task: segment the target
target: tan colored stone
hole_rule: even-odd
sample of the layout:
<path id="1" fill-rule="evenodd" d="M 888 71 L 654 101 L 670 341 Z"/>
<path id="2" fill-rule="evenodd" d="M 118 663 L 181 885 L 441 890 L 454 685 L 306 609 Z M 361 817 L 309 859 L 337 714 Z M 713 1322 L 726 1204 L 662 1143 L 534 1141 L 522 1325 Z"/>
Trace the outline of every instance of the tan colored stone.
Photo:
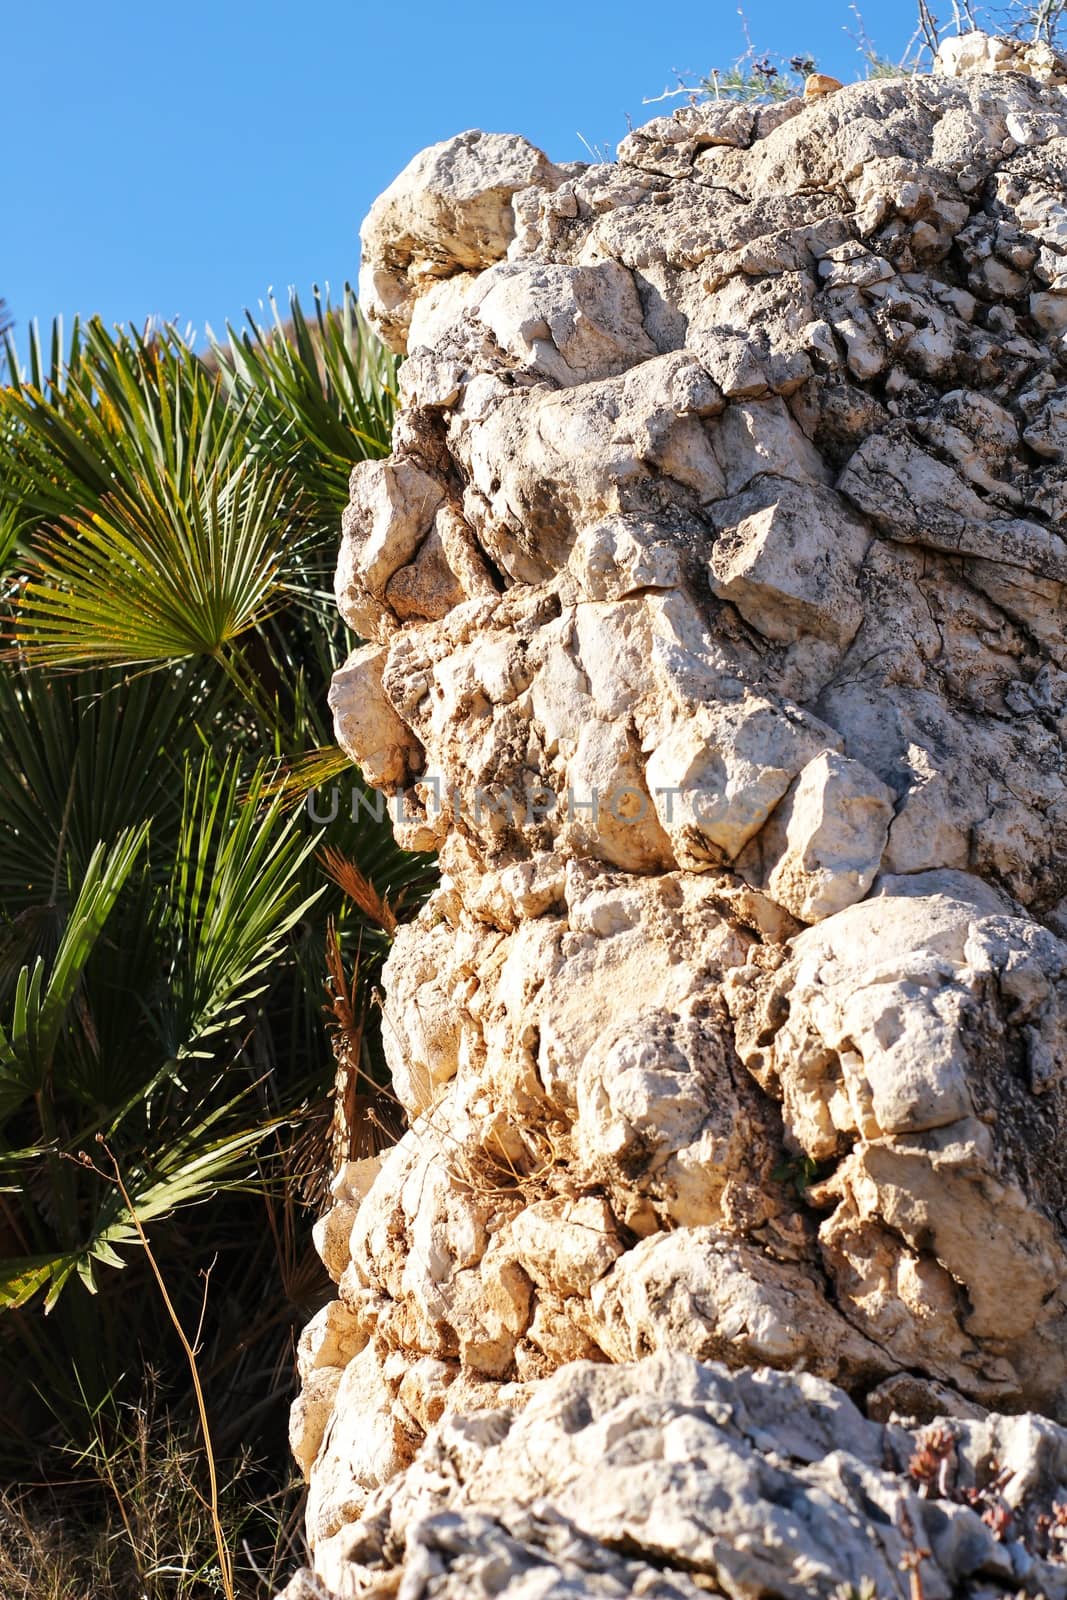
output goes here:
<path id="1" fill-rule="evenodd" d="M 361 305 L 390 348 L 403 352 L 414 301 L 430 282 L 456 272 L 482 269 L 504 256 L 514 231 L 511 197 L 531 184 L 554 188 L 565 175 L 521 137 L 469 131 L 421 152 L 377 200 L 361 229 L 363 253 L 359 290 Z"/>
<path id="2" fill-rule="evenodd" d="M 338 741 L 349 756 L 359 764 L 369 783 L 393 787 L 402 782 L 418 762 L 418 745 L 384 692 L 382 678 L 387 654 L 384 646 L 368 645 L 355 650 L 334 677 L 329 698 Z"/>
<path id="3" fill-rule="evenodd" d="M 911 1519 L 925 1597 L 1067 1594 L 1034 1516 L 1067 1481 L 1067 1202 L 1062 1153 L 1067 1114 L 1067 693 L 1067 481 L 1063 445 L 1067 108 L 1050 51 L 974 34 L 944 46 L 935 75 L 870 80 L 771 107 L 714 102 L 658 118 L 623 141 L 618 163 L 559 169 L 514 136 L 463 135 L 420 156 L 373 211 L 365 232 L 365 307 L 406 361 L 391 458 L 355 470 L 338 565 L 338 606 L 364 639 L 332 690 L 339 738 L 373 783 L 404 794 L 398 841 L 440 851 L 441 886 L 395 938 L 385 972 L 381 1038 L 407 1129 L 372 1169 L 342 1170 L 315 1236 L 338 1288 L 302 1339 L 293 1444 L 309 1477 L 308 1525 L 317 1572 L 339 1596 L 546 1592 L 755 1597 L 904 1592 L 902 1512 Z M 890 1417 L 894 1405 L 953 1429 L 934 1470 L 908 1468 L 923 1444 Z M 1017 1473 L 985 1501 L 992 1454 Z M 985 1418 L 986 1405 L 1040 1415 Z"/>
<path id="4" fill-rule="evenodd" d="M 802 922 L 816 922 L 864 899 L 879 869 L 893 816 L 893 793 L 863 765 L 828 750 L 804 767 L 761 837 L 762 857 L 773 862 L 766 879 L 767 892 Z"/>
<path id="5" fill-rule="evenodd" d="M 803 91 L 805 100 L 809 101 L 821 98 L 837 91 L 844 87 L 841 81 L 829 75 L 821 73 L 811 73 L 806 77 Z"/>

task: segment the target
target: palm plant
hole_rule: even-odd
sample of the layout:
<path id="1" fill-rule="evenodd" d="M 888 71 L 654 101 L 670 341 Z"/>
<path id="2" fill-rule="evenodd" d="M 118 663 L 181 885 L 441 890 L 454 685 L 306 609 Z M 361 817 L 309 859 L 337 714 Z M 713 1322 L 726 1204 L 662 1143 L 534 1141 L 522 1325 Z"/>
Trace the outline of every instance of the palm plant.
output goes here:
<path id="1" fill-rule="evenodd" d="M 19 968 L 5 1026 L 0 1023 L 0 1123 L 6 1138 L 0 1169 L 19 1178 L 20 1204 L 4 1206 L 10 1230 L 33 1249 L 0 1263 L 0 1307 L 21 1307 L 46 1287 L 45 1310 L 51 1310 L 74 1272 L 96 1294 L 98 1266 L 121 1267 L 117 1247 L 136 1243 L 134 1218 L 86 1154 L 98 1133 L 123 1152 L 133 1206 L 143 1224 L 207 1194 L 227 1180 L 238 1158 L 260 1137 L 256 1126 L 232 1129 L 229 1105 L 188 1090 L 182 1080 L 213 1065 L 215 1036 L 241 1026 L 249 1004 L 264 987 L 256 982 L 305 908 L 296 899 L 299 866 L 311 847 L 273 807 L 260 819 L 248 806 L 237 811 L 235 769 L 219 783 L 206 756 L 182 808 L 180 847 L 165 883 L 127 897 L 125 930 L 118 904 L 149 839 L 149 826 L 121 831 L 111 849 L 95 847 L 50 961 L 41 954 Z M 108 999 L 125 987 L 115 967 L 134 932 L 153 939 L 155 949 L 138 951 L 139 1007 L 108 1008 Z"/>
<path id="2" fill-rule="evenodd" d="M 216 1261 L 200 1338 L 208 1388 L 232 1397 L 231 1442 L 248 1427 L 241 1405 L 279 1392 L 286 1329 L 303 1319 L 321 1286 L 287 1172 L 314 1107 L 326 1105 L 335 1067 L 320 1015 L 328 951 L 356 974 L 354 1003 L 365 1020 L 361 1070 L 382 1080 L 369 996 L 391 935 L 315 859 L 327 844 L 385 905 L 415 907 L 433 879 L 427 858 L 405 856 L 365 809 L 317 827 L 291 805 L 299 778 L 339 771 L 324 708 L 329 675 L 353 643 L 337 617 L 327 585 L 351 463 L 389 449 L 395 365 L 366 331 L 348 288 L 336 307 L 317 293 L 310 322 L 295 299 L 265 327 L 254 319 L 202 357 L 175 328 L 107 330 L 97 319 L 31 342 L 26 373 L 8 343 L 9 382 L 0 391 L 0 606 L 10 649 L 0 672 L 0 1200 L 0 1371 L 13 1398 L 4 1455 L 25 1461 L 51 1415 L 61 1436 L 141 1371 L 145 1347 L 165 1366 L 174 1350 L 137 1252 L 133 1216 L 93 1151 L 104 1137 L 188 1326 L 203 1314 L 200 1267 Z M 284 1459 L 274 1405 L 272 1448 Z"/>

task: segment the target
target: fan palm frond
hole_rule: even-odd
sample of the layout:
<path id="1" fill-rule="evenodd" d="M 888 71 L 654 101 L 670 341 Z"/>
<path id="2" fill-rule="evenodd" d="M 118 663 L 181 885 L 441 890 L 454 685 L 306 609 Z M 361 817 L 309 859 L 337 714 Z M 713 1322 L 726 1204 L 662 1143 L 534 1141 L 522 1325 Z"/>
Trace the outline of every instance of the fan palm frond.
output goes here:
<path id="1" fill-rule="evenodd" d="M 109 331 L 97 317 L 84 324 L 76 320 L 65 348 L 61 321 L 53 326 L 50 360 L 46 363 L 38 334 L 32 335 L 29 379 L 17 374 L 0 396 L 0 415 L 18 430 L 16 466 L 23 502 L 41 522 L 60 522 L 92 515 L 115 491 L 165 501 L 174 493 L 188 501 L 206 474 L 233 471 L 247 455 L 247 435 L 241 411 L 228 404 L 217 375 L 210 373 L 177 330 L 169 326 L 150 334 L 129 329 Z"/>
<path id="2" fill-rule="evenodd" d="M 162 848 L 174 837 L 181 810 L 183 756 L 201 744 L 218 711 L 220 693 L 185 675 L 150 678 L 103 670 L 50 674 L 9 663 L 0 673 L 0 743 L 6 758 L 0 765 L 0 905 L 11 917 L 46 905 L 67 904 L 99 840 L 113 841 L 122 830 L 151 815 L 156 845 Z"/>
<path id="3" fill-rule="evenodd" d="M 393 1114 L 374 992 L 396 920 L 411 915 L 435 881 L 432 859 L 399 851 L 387 815 L 331 745 L 325 688 L 351 644 L 332 602 L 330 573 L 351 463 L 389 450 L 397 365 L 365 329 L 349 289 L 337 305 L 320 295 L 306 317 L 297 299 L 200 356 L 175 328 L 109 330 L 97 319 L 29 335 L 24 372 L 7 335 L 8 384 L 0 389 L 0 631 L 12 646 L 0 668 L 0 1113 L 0 1358 L 19 1351 L 18 1449 L 31 1451 L 35 1387 L 74 1432 L 83 1398 L 70 1382 L 71 1362 L 98 1398 L 171 1333 L 126 1285 L 145 1281 L 129 1210 L 94 1151 L 97 1134 L 107 1141 L 160 1258 L 181 1264 L 174 1281 L 185 1311 L 198 1316 L 197 1283 L 186 1264 L 220 1254 L 216 1280 L 228 1284 L 204 1336 L 231 1374 L 230 1312 L 247 1332 L 246 1297 L 261 1294 L 272 1251 L 264 1233 L 251 1268 L 247 1233 L 292 1204 L 292 1151 L 315 1106 L 336 1106 L 342 1065 L 349 1150 Z M 335 1061 L 320 1018 L 323 969 L 347 972 L 345 1001 L 358 1025 Z M 327 823 L 290 803 L 312 786 L 337 785 L 344 797 Z M 109 863 L 141 841 L 116 895 L 99 900 Z M 331 850 L 354 900 L 313 858 Z M 267 1326 L 257 1360 L 275 1361 Z M 224 1206 L 196 1204 L 227 1189 Z"/>
<path id="4" fill-rule="evenodd" d="M 76 516 L 37 543 L 35 570 L 23 590 L 17 610 L 16 636 L 23 656 L 30 664 L 56 666 L 165 664 L 193 656 L 220 657 L 226 645 L 257 624 L 282 603 L 280 586 L 291 547 L 285 520 L 285 483 L 276 471 L 259 471 L 247 463 L 225 478 L 214 471 L 188 500 L 173 481 L 114 491 L 88 519 Z"/>
<path id="5" fill-rule="evenodd" d="M 351 287 L 346 283 L 338 306 L 315 287 L 313 317 L 309 322 L 295 293 L 291 293 L 285 319 L 273 297 L 269 300 L 270 326 L 247 313 L 245 329 L 227 328 L 227 343 L 214 342 L 213 353 L 233 400 L 248 410 L 249 430 L 257 448 L 275 465 L 293 473 L 320 520 L 334 528 L 348 497 L 348 481 L 354 461 L 388 454 L 395 406 L 397 361 L 369 331 Z"/>
<path id="6" fill-rule="evenodd" d="M 314 839 L 301 836 L 297 818 L 285 816 L 279 800 L 261 808 L 263 772 L 260 768 L 241 797 L 241 773 L 236 761 L 220 766 L 208 755 L 187 773 L 182 825 L 175 860 L 168 882 L 160 891 L 160 933 L 172 957 L 167 981 L 168 1047 L 175 1058 L 204 1054 L 208 1041 L 239 1021 L 244 1008 L 263 991 L 262 974 L 280 951 L 287 936 L 322 893 L 318 889 L 300 899 L 300 868 L 314 848 Z"/>

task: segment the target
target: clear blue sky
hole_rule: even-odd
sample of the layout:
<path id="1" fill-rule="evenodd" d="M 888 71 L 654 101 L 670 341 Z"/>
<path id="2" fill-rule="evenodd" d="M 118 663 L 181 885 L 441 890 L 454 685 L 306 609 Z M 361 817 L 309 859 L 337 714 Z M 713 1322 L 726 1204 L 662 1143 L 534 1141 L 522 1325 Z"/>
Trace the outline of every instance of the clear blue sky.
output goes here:
<path id="1" fill-rule="evenodd" d="M 22 334 L 28 319 L 97 312 L 110 321 L 162 316 L 220 329 L 268 291 L 354 278 L 358 265 L 358 224 L 374 197 L 421 147 L 469 127 L 521 132 L 559 161 L 585 157 L 581 137 L 604 150 L 659 109 L 641 105 L 682 72 L 726 65 L 745 48 L 735 0 L 669 6 L 656 0 L 467 0 L 371 4 L 363 0 L 138 0 L 20 0 L 4 8 L 0 44 L 7 111 L 0 233 L 0 291 Z M 822 69 L 850 79 L 861 70 L 848 0 L 744 0 L 753 44 L 785 56 L 810 51 Z M 860 0 L 867 31 L 883 53 L 898 60 L 912 28 L 912 0 Z"/>

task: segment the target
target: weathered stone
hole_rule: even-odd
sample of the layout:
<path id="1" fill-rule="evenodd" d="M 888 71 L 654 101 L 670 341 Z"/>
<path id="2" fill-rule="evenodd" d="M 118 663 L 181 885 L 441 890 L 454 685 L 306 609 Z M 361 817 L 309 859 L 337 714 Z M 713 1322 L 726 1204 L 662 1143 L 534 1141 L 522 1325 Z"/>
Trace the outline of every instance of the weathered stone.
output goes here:
<path id="1" fill-rule="evenodd" d="M 1067 394 L 1060 394 L 1049 400 L 1036 419 L 1026 430 L 1023 436 L 1026 443 L 1039 455 L 1055 461 L 1067 461 Z"/>
<path id="2" fill-rule="evenodd" d="M 463 271 L 479 270 L 504 257 L 514 229 L 510 200 L 517 192 L 531 185 L 554 186 L 566 175 L 526 141 L 516 136 L 469 131 L 420 152 L 375 203 L 361 230 L 363 258 L 359 284 L 360 304 L 385 341 L 394 349 L 403 352 L 414 302 L 433 281 Z"/>
<path id="3" fill-rule="evenodd" d="M 924 1594 L 943 1600 L 956 1593 L 1034 1593 L 1061 1600 L 1067 1590 L 1064 1565 L 1053 1557 L 1030 1556 L 1020 1535 L 1033 1527 L 1036 1507 L 1052 1505 L 1067 1472 L 1067 1433 L 1033 1417 L 953 1420 L 944 1433 L 868 1422 L 838 1389 L 810 1374 L 738 1373 L 678 1354 L 610 1367 L 577 1362 L 546 1381 L 522 1411 L 512 1408 L 452 1419 L 435 1430 L 408 1471 L 375 1494 L 359 1524 L 325 1541 L 319 1565 L 339 1596 L 395 1594 L 402 1573 L 407 1592 L 459 1598 L 473 1593 L 694 1596 L 713 1590 L 738 1599 L 758 1595 L 794 1600 L 863 1590 L 904 1597 L 916 1551 Z M 1003 1465 L 1008 1487 L 990 1491 L 990 1462 Z"/>
<path id="4" fill-rule="evenodd" d="M 351 563 L 363 586 L 372 594 L 381 596 L 389 579 L 413 556 L 428 533 L 443 496 L 442 485 L 412 461 L 370 460 L 359 463 L 352 473 L 351 499 L 343 520 L 344 543 L 352 547 Z M 339 587 L 338 602 L 343 615 L 345 610 L 344 592 Z"/>
<path id="5" fill-rule="evenodd" d="M 891 440 L 884 437 L 864 443 L 849 462 L 837 486 L 890 537 L 958 554 L 993 560 L 1060 581 L 1067 579 L 1067 541 L 1059 532 L 1032 521 L 1001 516 L 951 469 L 917 446 L 902 432 Z"/>
<path id="6" fill-rule="evenodd" d="M 484 275 L 476 296 L 468 297 L 469 310 L 518 370 L 562 384 L 574 384 L 612 375 L 658 353 L 644 329 L 641 307 L 632 275 L 613 261 L 573 267 L 508 263 Z"/>
<path id="7" fill-rule="evenodd" d="M 760 1082 L 782 1099 L 785 1127 L 800 1149 L 817 1162 L 843 1156 L 812 1197 L 832 1211 L 820 1228 L 824 1259 L 853 1318 L 903 1368 L 919 1367 L 988 1403 L 1034 1403 L 1062 1415 L 1067 1397 L 1067 1365 L 1054 1355 L 1067 1329 L 1067 1251 L 1054 1219 L 1062 1213 L 1065 1183 L 1054 1140 L 1066 1107 L 1067 947 L 1026 918 L 1012 916 L 986 886 L 961 874 L 941 873 L 883 882 L 883 893 L 798 936 L 785 963 L 761 974 L 756 962 L 727 976 L 725 987 L 743 1060 Z"/>
<path id="8" fill-rule="evenodd" d="M 736 499 L 720 501 L 714 509 L 715 523 L 722 528 L 711 555 L 712 586 L 716 594 L 733 602 L 747 621 L 768 640 L 790 642 L 810 633 L 844 649 L 856 634 L 864 615 L 857 580 L 870 540 L 869 530 L 829 492 L 771 477 L 761 477 Z"/>
<path id="9" fill-rule="evenodd" d="M 623 1361 L 655 1351 L 680 1351 L 705 1360 L 718 1359 L 734 1366 L 802 1367 L 822 1376 L 870 1380 L 884 1376 L 891 1366 L 881 1351 L 861 1335 L 829 1305 L 815 1275 L 798 1265 L 773 1261 L 752 1246 L 707 1227 L 690 1227 L 645 1238 L 619 1260 L 612 1271 L 593 1286 L 591 1299 L 599 1344 L 613 1360 Z"/>
<path id="10" fill-rule="evenodd" d="M 374 785 L 397 786 L 419 765 L 418 744 L 385 693 L 382 680 L 387 653 L 383 646 L 367 645 L 355 650 L 334 677 L 329 696 L 338 741 L 353 760 L 359 762 L 368 781 Z"/>
<path id="11" fill-rule="evenodd" d="M 734 701 L 722 701 L 676 727 L 653 751 L 647 763 L 648 779 L 663 826 L 671 836 L 679 863 L 699 867 L 708 861 L 732 861 L 764 824 L 796 775 L 833 733 L 795 708 L 776 705 L 764 697 L 748 693 Z"/>
<path id="12" fill-rule="evenodd" d="M 945 39 L 941 44 L 933 65 L 933 73 L 956 78 L 967 73 L 1024 72 L 1050 85 L 1067 84 L 1067 59 L 1043 41 L 991 36 L 979 30 L 972 31 Z"/>
<path id="13" fill-rule="evenodd" d="M 1067 914 L 1067 475 L 1063 396 L 1067 391 L 1067 110 L 1055 60 L 1034 46 L 971 35 L 945 45 L 936 76 L 862 82 L 778 107 L 690 106 L 629 135 L 617 164 L 562 170 L 512 136 L 464 135 L 421 156 L 375 208 L 364 235 L 366 308 L 406 360 L 392 458 L 356 468 L 338 568 L 338 605 L 363 638 L 331 694 L 339 739 L 375 785 L 405 791 L 399 841 L 440 850 L 441 884 L 417 918 L 399 928 L 385 970 L 381 1037 L 406 1131 L 373 1167 L 341 1171 L 316 1236 L 338 1291 L 302 1339 L 293 1446 L 310 1481 L 308 1529 L 316 1570 L 336 1595 L 727 1594 L 738 1600 L 858 1591 L 904 1597 L 916 1562 L 925 1600 L 1026 1593 L 1067 1600 L 1056 1505 L 1067 1499 Z"/>
<path id="14" fill-rule="evenodd" d="M 880 867 L 893 815 L 893 793 L 863 764 L 827 750 L 805 766 L 758 839 L 760 861 L 771 863 L 764 885 L 770 895 L 801 921 L 812 924 L 864 898 Z M 739 862 L 739 869 L 747 876 L 745 865 Z"/>

